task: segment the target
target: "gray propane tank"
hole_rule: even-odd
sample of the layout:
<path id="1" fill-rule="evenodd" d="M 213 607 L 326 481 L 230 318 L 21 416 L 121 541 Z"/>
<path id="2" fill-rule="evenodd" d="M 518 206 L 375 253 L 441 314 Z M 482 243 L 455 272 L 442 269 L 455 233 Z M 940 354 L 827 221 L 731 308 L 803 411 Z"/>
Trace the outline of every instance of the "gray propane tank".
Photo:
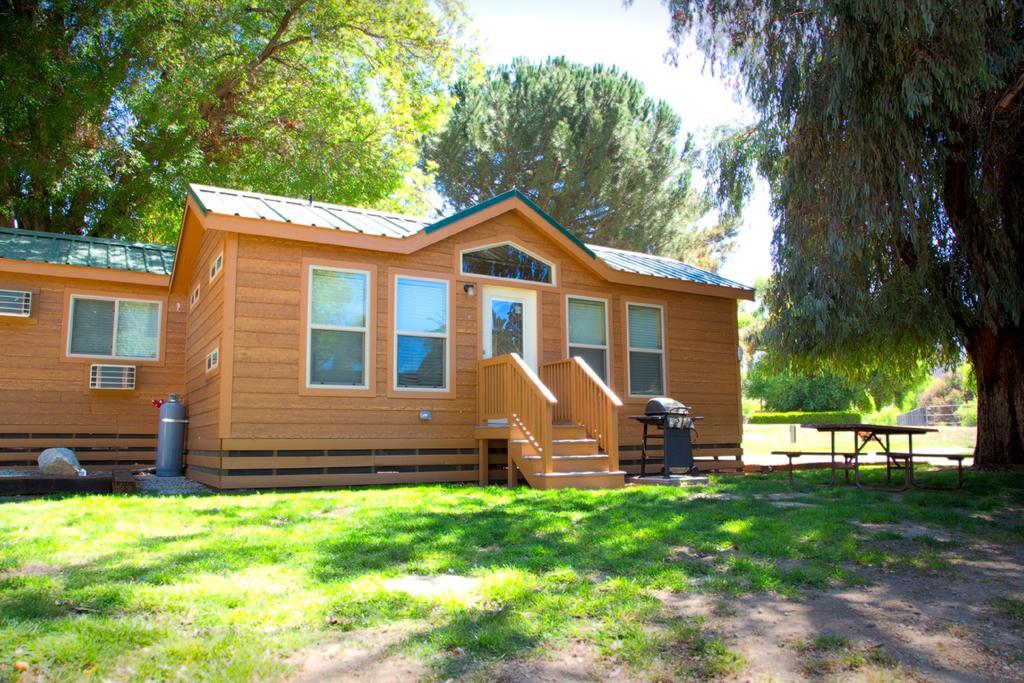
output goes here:
<path id="1" fill-rule="evenodd" d="M 160 405 L 160 419 L 158 433 L 156 464 L 156 475 L 160 477 L 176 477 L 182 475 L 182 460 L 185 428 L 188 422 L 186 406 L 180 401 L 180 397 L 176 394 L 170 394 L 167 400 Z"/>

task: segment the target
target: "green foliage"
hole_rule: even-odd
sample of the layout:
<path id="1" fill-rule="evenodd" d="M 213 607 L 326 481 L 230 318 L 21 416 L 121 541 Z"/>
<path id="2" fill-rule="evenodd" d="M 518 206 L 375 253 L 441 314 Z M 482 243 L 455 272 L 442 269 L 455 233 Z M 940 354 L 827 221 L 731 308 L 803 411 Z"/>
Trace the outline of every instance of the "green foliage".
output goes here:
<path id="1" fill-rule="evenodd" d="M 732 245 L 737 223 L 736 216 L 725 214 L 721 222 L 703 227 L 693 226 L 710 208 L 710 200 L 696 191 L 690 177 L 696 154 L 687 138 L 681 150 L 676 143 L 681 136 L 679 117 L 666 103 L 650 99 L 641 83 L 611 67 L 577 65 L 560 58 L 539 65 L 521 60 L 489 70 L 482 81 L 463 80 L 456 88 L 457 101 L 447 125 L 424 143 L 424 169 L 436 172 L 437 188 L 454 209 L 462 209 L 516 187 L 581 239 L 602 245 L 673 256 L 704 267 L 715 269 Z"/>
<path id="2" fill-rule="evenodd" d="M 60 0 L 50 3 L 18 3 L 0 15 L 0 91 L 0 215 L 12 216 L 26 228 L 174 241 L 188 182 L 213 183 L 354 204 L 386 207 L 416 168 L 418 139 L 441 124 L 449 103 L 447 83 L 459 66 L 469 61 L 458 46 L 463 13 L 456 3 L 401 0 L 396 2 L 272 0 L 255 4 L 238 0 L 183 0 L 179 2 L 83 3 Z"/>
<path id="3" fill-rule="evenodd" d="M 787 371 L 773 372 L 768 362 L 762 361 L 752 367 L 744 383 L 744 394 L 750 397 L 760 399 L 768 411 L 822 411 L 847 410 L 852 404 L 865 405 L 866 396 L 862 388 L 841 377 L 826 373 L 807 375 Z"/>
<path id="4" fill-rule="evenodd" d="M 957 414 L 960 419 L 961 426 L 968 427 L 977 427 L 977 413 L 978 407 L 976 401 L 971 401 L 960 406 L 957 410 Z"/>
<path id="5" fill-rule="evenodd" d="M 881 408 L 869 414 L 863 416 L 864 421 L 869 424 L 890 425 L 897 425 L 897 416 L 902 412 L 900 408 L 893 405 L 889 405 Z"/>
<path id="6" fill-rule="evenodd" d="M 933 378 L 923 391 L 917 396 L 917 405 L 923 406 L 930 405 L 943 405 L 960 404 L 972 400 L 975 396 L 965 385 L 966 375 L 958 372 L 949 372 L 938 378 Z"/>
<path id="7" fill-rule="evenodd" d="M 1024 457 L 1024 384 L 1024 217 L 1024 124 L 1024 0 L 890 2 L 886 0 L 713 2 L 706 0 L 665 0 L 676 44 L 692 35 L 712 64 L 738 84 L 759 116 L 751 127 L 720 132 L 717 148 L 708 158 L 717 203 L 736 209 L 750 196 L 755 170 L 770 181 L 776 226 L 773 244 L 774 276 L 766 298 L 772 316 L 763 336 L 768 347 L 795 365 L 830 368 L 864 376 L 877 367 L 898 374 L 911 374 L 922 365 L 957 362 L 966 351 L 977 373 L 982 412 L 977 456 L 982 464 L 1020 463 Z"/>
<path id="8" fill-rule="evenodd" d="M 791 412 L 756 412 L 749 416 L 748 420 L 749 424 L 817 424 L 840 423 L 859 423 L 863 420 L 860 413 L 848 411 L 829 411 L 807 412 L 793 411 Z"/>

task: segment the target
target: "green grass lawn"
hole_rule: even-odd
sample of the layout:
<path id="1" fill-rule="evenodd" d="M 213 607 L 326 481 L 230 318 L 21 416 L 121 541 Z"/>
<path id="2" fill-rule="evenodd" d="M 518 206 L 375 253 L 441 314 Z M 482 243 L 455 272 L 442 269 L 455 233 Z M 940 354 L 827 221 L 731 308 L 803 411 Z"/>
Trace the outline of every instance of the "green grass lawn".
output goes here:
<path id="1" fill-rule="evenodd" d="M 809 486 L 825 473 L 800 472 L 798 484 L 818 507 L 779 509 L 764 495 L 790 490 L 778 474 L 723 478 L 699 492 L 652 487 L 607 491 L 573 491 L 434 486 L 179 497 L 103 496 L 0 501 L 0 680 L 16 680 L 18 663 L 50 679 L 176 679 L 263 680 L 287 675 L 289 653 L 350 630 L 408 620 L 422 624 L 400 648 L 429 662 L 434 677 L 487 677 L 489 667 L 582 639 L 636 675 L 666 678 L 718 676 L 743 666 L 699 621 L 669 615 L 653 593 L 662 590 L 740 594 L 763 591 L 793 594 L 805 588 L 863 583 L 862 567 L 942 566 L 925 538 L 907 555 L 864 539 L 851 522 L 894 522 L 907 519 L 985 538 L 1024 542 L 1023 528 L 977 519 L 972 513 L 1024 503 L 1024 478 L 1012 475 L 970 475 L 965 492 L 912 492 L 899 500 L 888 494 Z M 480 596 L 419 598 L 384 589 L 388 576 L 448 574 L 480 578 Z M 723 553 L 719 567 L 679 558 L 681 546 L 689 552 Z"/>
<path id="2" fill-rule="evenodd" d="M 743 441 L 742 446 L 745 454 L 756 455 L 765 455 L 777 450 L 792 450 L 796 449 L 814 451 L 829 450 L 831 435 L 797 426 L 797 440 L 795 444 L 790 439 L 789 425 L 758 425 L 744 424 L 743 429 Z M 914 437 L 914 450 L 921 453 L 954 451 L 961 452 L 973 452 L 976 440 L 976 427 L 939 427 L 937 432 Z M 852 450 L 853 434 L 837 434 L 836 439 L 837 448 L 843 450 Z M 892 436 L 891 441 L 893 449 L 904 451 L 908 445 L 906 437 Z M 874 445 L 869 445 L 864 452 L 873 453 L 880 449 Z"/>

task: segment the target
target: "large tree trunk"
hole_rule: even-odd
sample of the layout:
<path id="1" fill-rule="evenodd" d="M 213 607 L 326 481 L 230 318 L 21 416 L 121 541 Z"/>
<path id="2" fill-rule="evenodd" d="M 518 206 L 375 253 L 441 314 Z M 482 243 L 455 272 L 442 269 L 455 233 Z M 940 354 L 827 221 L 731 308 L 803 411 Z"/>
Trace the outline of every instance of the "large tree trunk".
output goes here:
<path id="1" fill-rule="evenodd" d="M 1017 326 L 1005 326 L 996 331 L 984 326 L 970 337 L 968 349 L 977 378 L 978 398 L 977 444 L 975 458 L 976 467 L 986 469 L 1001 469 L 1024 466 L 1024 328 Z"/>

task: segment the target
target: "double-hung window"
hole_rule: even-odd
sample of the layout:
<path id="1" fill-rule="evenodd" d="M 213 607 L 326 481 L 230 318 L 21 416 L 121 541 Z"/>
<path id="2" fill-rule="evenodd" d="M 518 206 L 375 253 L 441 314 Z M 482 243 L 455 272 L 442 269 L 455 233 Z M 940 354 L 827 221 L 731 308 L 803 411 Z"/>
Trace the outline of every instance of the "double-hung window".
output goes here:
<path id="1" fill-rule="evenodd" d="M 653 396 L 665 394 L 664 366 L 663 311 L 662 306 L 628 303 L 627 307 L 629 386 L 629 394 L 639 396 Z"/>
<path id="2" fill-rule="evenodd" d="M 68 347 L 68 356 L 104 357 L 134 360 L 156 360 L 159 356 L 161 318 L 161 302 L 79 296 L 71 296 Z"/>
<path id="3" fill-rule="evenodd" d="M 449 281 L 396 275 L 395 284 L 396 299 L 395 330 L 395 387 L 400 390 L 447 390 L 449 385 L 449 288 Z"/>
<path id="4" fill-rule="evenodd" d="M 368 340 L 370 300 L 370 273 L 362 271 L 313 266 L 309 271 L 307 381 L 308 387 L 368 388 L 369 345 Z"/>
<path id="5" fill-rule="evenodd" d="M 607 305 L 606 300 L 571 296 L 567 299 L 568 319 L 568 345 L 569 357 L 581 357 L 606 384 L 608 381 L 608 346 Z"/>

